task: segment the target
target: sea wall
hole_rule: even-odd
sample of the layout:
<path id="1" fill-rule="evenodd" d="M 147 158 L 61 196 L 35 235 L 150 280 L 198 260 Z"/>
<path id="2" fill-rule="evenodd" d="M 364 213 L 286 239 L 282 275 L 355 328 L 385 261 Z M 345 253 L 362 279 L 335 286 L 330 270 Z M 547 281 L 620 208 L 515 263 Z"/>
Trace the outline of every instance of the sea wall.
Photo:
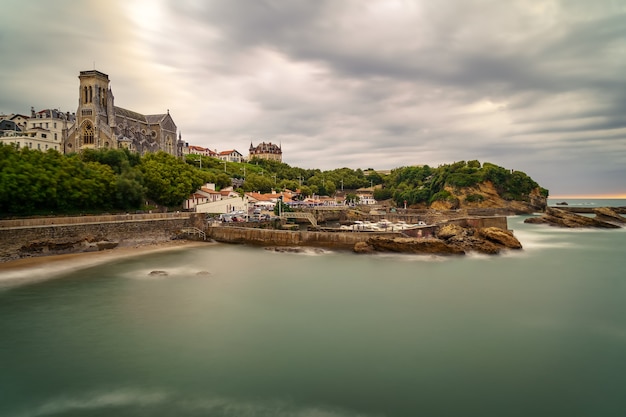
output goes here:
<path id="1" fill-rule="evenodd" d="M 176 215 L 165 215 L 157 216 L 145 215 L 133 218 L 122 216 L 123 221 L 116 215 L 117 220 L 113 220 L 108 216 L 87 216 L 75 218 L 54 218 L 21 220 L 22 224 L 35 223 L 46 223 L 48 224 L 13 226 L 8 227 L 0 223 L 0 262 L 26 257 L 39 256 L 53 254 L 95 251 L 116 246 L 131 246 L 170 240 L 177 235 L 180 230 L 187 227 L 202 227 L 202 219 L 188 213 L 184 216 Z M 75 222 L 79 218 L 82 222 Z"/>
<path id="2" fill-rule="evenodd" d="M 213 226 L 208 228 L 207 232 L 207 236 L 219 242 L 232 243 L 243 243 L 267 246 L 305 246 L 322 247 L 342 249 L 352 249 L 357 242 L 364 242 L 372 236 L 391 237 L 391 238 L 400 236 L 400 233 L 382 232 L 326 232 L 304 231 L 292 231 L 254 228 L 232 227 Z"/>

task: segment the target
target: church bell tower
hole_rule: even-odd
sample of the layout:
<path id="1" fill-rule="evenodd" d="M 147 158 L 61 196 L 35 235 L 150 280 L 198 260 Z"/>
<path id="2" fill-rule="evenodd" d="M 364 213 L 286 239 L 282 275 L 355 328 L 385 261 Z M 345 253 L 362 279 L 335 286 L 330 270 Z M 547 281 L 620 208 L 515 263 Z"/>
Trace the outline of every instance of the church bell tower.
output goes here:
<path id="1" fill-rule="evenodd" d="M 79 77 L 80 82 L 79 87 L 79 103 L 76 118 L 76 123 L 80 149 L 108 147 L 112 146 L 111 138 L 107 138 L 102 129 L 107 127 L 109 123 L 108 112 L 113 109 L 108 108 L 111 101 L 107 98 L 110 93 L 108 75 L 95 70 L 81 71 Z"/>

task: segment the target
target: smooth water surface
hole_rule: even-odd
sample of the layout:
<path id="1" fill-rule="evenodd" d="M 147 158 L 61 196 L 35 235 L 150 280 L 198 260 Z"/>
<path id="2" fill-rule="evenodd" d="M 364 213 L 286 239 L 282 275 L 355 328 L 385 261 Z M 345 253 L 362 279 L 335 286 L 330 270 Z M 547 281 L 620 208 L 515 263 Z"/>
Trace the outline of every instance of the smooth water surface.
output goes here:
<path id="1" fill-rule="evenodd" d="M 282 254 L 244 246 L 218 245 L 140 256 L 65 274 L 53 279 L 0 287 L 0 416 L 263 416 L 330 417 L 379 416 L 624 416 L 626 412 L 626 230 L 565 230 L 523 223 L 524 216 L 508 219 L 525 249 L 499 256 L 442 257 L 337 253 Z M 148 276 L 152 270 L 168 271 L 168 277 Z"/>

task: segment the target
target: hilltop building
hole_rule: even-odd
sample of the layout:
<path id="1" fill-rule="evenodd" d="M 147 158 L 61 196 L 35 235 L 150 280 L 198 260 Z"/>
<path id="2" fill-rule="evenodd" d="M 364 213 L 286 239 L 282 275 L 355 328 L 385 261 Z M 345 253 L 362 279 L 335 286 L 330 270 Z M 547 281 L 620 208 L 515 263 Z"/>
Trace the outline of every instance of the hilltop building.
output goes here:
<path id="1" fill-rule="evenodd" d="M 223 161 L 231 162 L 235 162 L 239 163 L 244 161 L 243 155 L 236 150 L 225 150 L 227 151 L 222 151 L 217 154 L 217 157 Z"/>
<path id="2" fill-rule="evenodd" d="M 152 152 L 163 151 L 172 155 L 181 156 L 183 145 L 182 138 L 177 138 L 177 127 L 168 111 L 162 114 L 146 115 L 115 106 L 113 93 L 109 85 L 109 76 L 96 70 L 80 71 L 79 103 L 76 115 L 76 122 L 68 131 L 64 145 L 65 153 L 78 152 L 85 149 L 116 149 L 125 148 L 141 154 Z"/>
<path id="3" fill-rule="evenodd" d="M 27 122 L 29 118 L 27 115 L 16 114 L 12 114 L 4 115 L 0 115 L 0 121 L 5 121 L 14 123 L 18 129 L 13 129 L 12 130 L 16 130 L 21 131 L 25 130 L 27 126 Z M 11 129 L 5 129 L 6 125 L 1 129 L 4 130 L 11 130 Z"/>
<path id="4" fill-rule="evenodd" d="M 68 131 L 68 127 L 72 126 L 75 120 L 75 115 L 68 112 L 64 113 L 56 109 L 47 109 L 35 112 L 34 108 L 31 108 L 31 117 L 22 116 L 23 122 L 21 126 L 11 120 L 3 120 L 2 137 L 0 140 L 4 143 L 11 143 L 19 148 L 24 147 L 45 151 L 52 149 L 63 153 L 63 139 Z M 11 128 L 9 131 L 5 127 Z"/>
<path id="5" fill-rule="evenodd" d="M 200 147 L 202 146 L 188 145 L 186 144 L 183 148 L 183 154 L 186 155 L 194 155 L 192 154 L 218 158 L 218 153 L 208 148 Z"/>
<path id="6" fill-rule="evenodd" d="M 251 142 L 249 152 L 249 160 L 256 158 L 271 160 L 282 162 L 282 150 L 280 145 L 272 144 L 271 142 L 267 143 L 263 142 L 255 147 Z"/>

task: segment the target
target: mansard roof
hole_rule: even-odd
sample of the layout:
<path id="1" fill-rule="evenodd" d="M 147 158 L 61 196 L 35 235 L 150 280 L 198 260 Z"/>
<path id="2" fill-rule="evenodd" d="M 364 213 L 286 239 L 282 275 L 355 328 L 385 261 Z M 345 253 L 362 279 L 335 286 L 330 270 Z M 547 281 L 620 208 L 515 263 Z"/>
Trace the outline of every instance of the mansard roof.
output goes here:
<path id="1" fill-rule="evenodd" d="M 251 142 L 250 150 L 251 152 L 262 153 L 282 153 L 282 151 L 280 145 L 274 144 L 272 144 L 272 142 L 267 143 L 265 142 L 261 142 L 260 144 L 255 147 L 254 147 Z"/>

